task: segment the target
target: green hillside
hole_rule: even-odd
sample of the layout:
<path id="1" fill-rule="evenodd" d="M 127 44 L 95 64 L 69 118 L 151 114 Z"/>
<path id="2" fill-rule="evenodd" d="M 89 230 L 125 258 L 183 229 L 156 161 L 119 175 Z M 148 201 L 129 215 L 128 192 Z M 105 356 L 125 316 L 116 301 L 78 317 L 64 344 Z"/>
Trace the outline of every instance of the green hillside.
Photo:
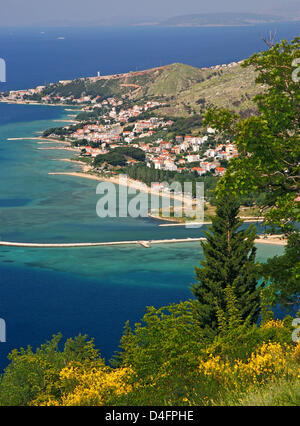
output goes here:
<path id="1" fill-rule="evenodd" d="M 231 66 L 226 66 L 202 69 L 179 63 L 175 63 L 170 65 L 145 71 L 109 76 L 99 79 L 81 79 L 75 80 L 68 84 L 57 84 L 48 86 L 44 91 L 43 95 L 60 96 L 68 97 L 72 95 L 76 98 L 87 95 L 98 96 L 102 98 L 119 97 L 127 98 L 135 101 L 151 99 L 158 99 L 167 103 L 169 107 L 159 110 L 159 114 L 181 116 L 202 112 L 204 103 L 230 108 L 237 111 L 245 111 L 253 109 L 252 98 L 262 89 L 255 84 L 255 73 L 251 68 L 244 69 L 238 64 Z"/>
<path id="2" fill-rule="evenodd" d="M 183 91 L 191 88 L 195 85 L 203 81 L 207 78 L 208 73 L 200 69 L 191 66 L 178 63 L 175 63 L 164 68 L 160 74 L 146 87 L 141 91 L 145 94 L 151 96 L 158 96 L 171 97 L 176 96 Z"/>
<path id="3" fill-rule="evenodd" d="M 254 109 L 254 105 L 252 101 L 253 97 L 264 89 L 255 83 L 256 74 L 254 70 L 248 67 L 247 69 L 241 67 L 241 64 L 236 66 L 219 69 L 213 74 L 208 74 L 204 80 L 194 85 L 188 89 L 180 91 L 172 102 L 169 111 L 172 115 L 180 115 L 184 112 L 191 110 L 196 114 L 202 111 L 204 102 L 207 104 L 213 104 L 220 107 L 228 108 L 235 111 L 242 111 L 246 112 Z"/>

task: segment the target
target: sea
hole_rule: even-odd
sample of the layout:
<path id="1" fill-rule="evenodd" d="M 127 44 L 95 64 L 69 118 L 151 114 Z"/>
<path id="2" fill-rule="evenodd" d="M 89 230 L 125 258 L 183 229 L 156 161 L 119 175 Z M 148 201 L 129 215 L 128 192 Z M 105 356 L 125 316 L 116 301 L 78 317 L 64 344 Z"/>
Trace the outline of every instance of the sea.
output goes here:
<path id="1" fill-rule="evenodd" d="M 6 321 L 6 343 L 0 343 L 0 371 L 8 364 L 7 355 L 14 348 L 32 346 L 34 349 L 60 331 L 66 339 L 82 333 L 94 338 L 96 346 L 108 361 L 118 348 L 124 324 L 128 319 L 132 326 L 142 318 L 148 306 L 159 307 L 193 298 L 191 288 L 194 279 L 194 268 L 203 258 L 199 243 L 192 242 L 183 244 L 167 244 L 154 246 L 149 249 L 138 246 L 72 248 L 34 248 L 0 247 L 0 317 Z M 70 152 L 59 150 L 44 150 L 47 145 L 35 140 L 8 140 L 9 138 L 36 137 L 46 128 L 67 124 L 71 113 L 62 107 L 2 104 L 0 106 L 0 238 L 5 241 L 62 243 L 183 238 L 203 236 L 207 228 L 189 229 L 182 227 L 160 227 L 158 221 L 148 218 L 99 218 L 96 213 L 96 205 L 99 197 L 96 193 L 97 182 L 72 176 L 50 175 L 48 173 L 79 171 L 79 165 L 61 160 L 72 157 Z M 56 81 L 94 75 L 98 72 L 109 74 L 149 68 L 175 62 L 181 62 L 195 66 L 208 66 L 240 60 L 265 47 L 262 38 L 270 29 L 276 30 L 274 25 L 259 25 L 250 27 L 202 28 L 164 28 L 142 27 L 118 28 L 68 28 L 0 29 L 0 57 L 5 59 L 7 66 L 7 83 L 0 83 L 0 91 L 22 89 Z M 276 24 L 278 38 L 291 39 L 299 34 L 299 23 Z M 262 261 L 284 252 L 281 246 L 259 244 L 257 258 Z"/>

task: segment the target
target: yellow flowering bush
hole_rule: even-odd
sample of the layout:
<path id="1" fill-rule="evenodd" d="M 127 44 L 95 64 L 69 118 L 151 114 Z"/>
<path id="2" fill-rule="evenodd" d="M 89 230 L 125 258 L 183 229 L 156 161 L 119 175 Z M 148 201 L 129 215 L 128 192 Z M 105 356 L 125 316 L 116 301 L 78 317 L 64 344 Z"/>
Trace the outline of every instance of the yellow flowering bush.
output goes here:
<path id="1" fill-rule="evenodd" d="M 296 362 L 300 364 L 300 341 L 299 341 L 296 346 L 293 354 L 293 357 Z"/>
<path id="2" fill-rule="evenodd" d="M 220 356 L 214 356 L 210 353 L 209 360 L 200 362 L 199 370 L 204 376 L 212 378 L 219 382 L 227 382 L 230 378 L 232 374 L 232 370 L 229 362 L 225 360 L 225 362 L 221 360 Z"/>
<path id="3" fill-rule="evenodd" d="M 128 379 L 131 374 L 131 368 L 121 368 L 113 369 L 104 366 L 98 367 L 85 366 L 78 363 L 70 363 L 67 367 L 63 368 L 60 373 L 61 386 L 64 391 L 61 400 L 50 399 L 37 405 L 51 405 L 74 406 L 93 406 L 106 405 L 112 401 L 118 396 L 125 395 L 131 391 L 131 385 L 128 384 Z"/>
<path id="4" fill-rule="evenodd" d="M 75 380 L 77 384 L 73 392 L 65 395 L 62 399 L 62 405 L 68 406 L 73 405 L 103 405 L 115 396 L 119 396 L 131 392 L 131 386 L 127 384 L 127 380 L 131 373 L 131 368 L 119 368 L 113 370 L 107 367 L 100 369 L 88 369 L 84 371 L 71 365 L 62 370 L 60 375 L 62 380 L 70 381 L 72 382 Z"/>
<path id="5" fill-rule="evenodd" d="M 146 406 L 164 405 L 168 406 L 229 405 L 241 405 L 250 403 L 270 405 L 299 405 L 300 397 L 300 343 L 296 344 L 292 343 L 292 318 L 287 317 L 284 321 L 270 319 L 260 325 L 239 324 L 234 315 L 222 323 L 222 330 L 213 338 L 205 338 L 197 322 L 193 322 L 194 315 L 197 319 L 197 311 L 192 313 L 193 305 L 185 303 L 178 308 L 173 304 L 166 315 L 161 308 L 158 312 L 153 308 L 145 318 L 145 326 L 138 324 L 134 333 L 128 328 L 122 339 L 122 351 L 115 362 L 107 365 L 93 345 L 93 341 L 88 341 L 84 335 L 67 341 L 63 353 L 58 346 L 60 336 L 54 336 L 53 340 L 45 344 L 34 353 L 31 348 L 14 351 L 11 355 L 11 362 L 0 381 L 0 405 L 71 406 Z"/>
<path id="6" fill-rule="evenodd" d="M 279 328 L 283 329 L 285 326 L 283 322 L 284 321 L 271 319 L 266 323 L 261 326 L 261 329 L 264 330 L 270 329 L 273 328 Z"/>
<path id="7" fill-rule="evenodd" d="M 219 386 L 230 388 L 237 390 L 242 390 L 252 386 L 265 383 L 267 380 L 281 377 L 296 376 L 300 373 L 300 369 L 290 368 L 288 360 L 292 358 L 293 351 L 291 347 L 282 345 L 277 342 L 270 342 L 268 343 L 263 343 L 256 351 L 252 353 L 249 359 L 245 362 L 238 359 L 231 363 L 227 361 L 222 360 L 220 356 L 216 356 L 210 355 L 207 361 L 202 361 L 199 366 L 199 370 L 203 377 L 203 381 L 212 380 Z M 294 351 L 294 357 L 297 356 L 299 349 Z"/>
<path id="8" fill-rule="evenodd" d="M 241 362 L 237 360 L 234 366 L 234 370 L 239 382 L 251 384 L 262 383 L 267 379 L 276 377 L 274 376 L 281 376 L 286 373 L 288 373 L 286 355 L 287 357 L 287 350 L 279 343 L 273 342 L 271 343 L 263 343 L 261 347 L 255 352 L 251 354 L 251 356 L 246 363 Z"/>

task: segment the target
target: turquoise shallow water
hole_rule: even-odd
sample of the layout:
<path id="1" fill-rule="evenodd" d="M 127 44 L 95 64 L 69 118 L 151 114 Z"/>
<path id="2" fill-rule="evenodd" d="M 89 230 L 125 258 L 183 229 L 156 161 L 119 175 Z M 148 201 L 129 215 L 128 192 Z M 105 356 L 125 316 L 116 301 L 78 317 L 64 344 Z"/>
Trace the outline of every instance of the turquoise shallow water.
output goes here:
<path id="1" fill-rule="evenodd" d="M 198 243 L 160 245 L 147 249 L 137 246 L 56 249 L 0 248 L 0 316 L 7 322 L 7 343 L 1 344 L 0 367 L 5 366 L 7 353 L 13 348 L 31 344 L 34 348 L 60 330 L 66 338 L 82 332 L 95 337 L 96 345 L 108 359 L 117 348 L 125 321 L 129 319 L 132 323 L 140 319 L 149 305 L 158 306 L 191 298 L 190 286 L 193 280 L 194 266 L 199 263 L 201 252 Z M 67 115 L 63 108 L 19 106 L 0 104 L 0 235 L 2 240 L 35 242 L 67 242 L 108 241 L 165 238 L 195 237 L 203 235 L 203 229 L 187 230 L 183 227 L 159 228 L 157 222 L 149 219 L 99 219 L 96 214 L 96 182 L 65 176 L 49 176 L 48 172 L 77 170 L 79 166 L 58 160 L 71 156 L 67 151 L 51 151 L 36 149 L 45 146 L 33 141 L 6 141 L 10 137 L 32 137 L 45 128 L 54 126 L 53 119 L 61 119 Z M 259 245 L 258 258 L 264 260 L 283 251 L 281 246 Z M 26 121 L 21 122 L 19 117 L 26 117 Z"/>
<path id="2" fill-rule="evenodd" d="M 70 158 L 73 154 L 67 151 L 38 149 L 52 146 L 48 144 L 42 144 L 35 140 L 15 141 L 7 141 L 7 138 L 29 137 L 36 136 L 42 129 L 61 124 L 45 120 L 31 122 L 11 123 L 1 126 L 0 141 L 0 235 L 2 240 L 22 242 L 93 242 L 150 239 L 196 237 L 203 236 L 203 229 L 187 229 L 183 227 L 172 227 L 160 228 L 156 220 L 145 218 L 99 218 L 96 213 L 96 204 L 100 197 L 96 193 L 96 188 L 99 182 L 70 176 L 47 175 L 52 172 L 77 171 L 81 170 L 78 165 L 58 160 L 65 158 Z M 49 114 L 53 114 L 53 107 L 21 106 L 6 105 L 9 109 L 28 108 L 37 116 L 41 113 L 45 114 L 48 108 Z M 56 112 L 59 118 L 67 114 L 60 107 Z"/>
<path id="3" fill-rule="evenodd" d="M 50 145 L 27 140 L 23 141 L 7 141 L 6 138 L 36 136 L 38 132 L 45 128 L 58 124 L 45 120 L 31 122 L 19 123 L 11 123 L 1 126 L 0 143 L 0 208 L 1 238 L 8 241 L 39 242 L 78 242 L 132 240 L 140 238 L 167 238 L 173 234 L 174 230 L 167 228 L 163 230 L 157 226 L 157 222 L 150 219 L 116 218 L 100 219 L 96 213 L 96 204 L 99 198 L 96 194 L 97 181 L 64 176 L 49 176 L 48 172 L 73 171 L 80 170 L 78 165 L 58 160 L 72 156 L 68 151 L 39 150 Z M 199 232 L 189 232 L 182 228 L 176 228 L 176 236 L 197 236 Z M 30 107 L 37 115 L 41 112 L 45 113 L 44 108 Z M 57 114 L 60 118 L 63 110 L 58 108 Z M 48 107 L 49 113 L 53 114 L 53 107 Z M 18 106 L 6 105 L 10 108 L 21 108 Z"/>

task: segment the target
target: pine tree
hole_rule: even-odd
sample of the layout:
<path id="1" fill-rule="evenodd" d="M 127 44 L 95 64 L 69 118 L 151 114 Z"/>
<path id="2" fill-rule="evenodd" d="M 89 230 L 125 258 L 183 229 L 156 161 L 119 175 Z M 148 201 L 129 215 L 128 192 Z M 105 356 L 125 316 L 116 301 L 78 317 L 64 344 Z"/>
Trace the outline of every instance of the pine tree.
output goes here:
<path id="1" fill-rule="evenodd" d="M 197 283 L 192 286 L 192 291 L 199 302 L 200 321 L 204 329 L 211 330 L 216 330 L 218 325 L 217 311 L 221 309 L 226 313 L 226 298 L 225 289 L 229 286 L 233 288 L 242 320 L 248 318 L 252 322 L 258 321 L 260 294 L 257 288 L 257 270 L 255 261 L 256 249 L 254 245 L 256 234 L 255 226 L 251 225 L 246 229 L 240 229 L 243 222 L 238 217 L 240 204 L 234 199 L 227 195 L 217 200 L 216 216 L 212 218 L 212 225 L 206 234 L 207 240 L 201 243 L 205 260 L 200 262 L 201 267 L 195 267 Z"/>
<path id="2" fill-rule="evenodd" d="M 131 341 L 133 334 L 131 329 L 129 320 L 128 319 L 125 323 L 123 330 L 123 333 L 119 347 L 121 349 L 116 351 L 115 350 L 114 354 L 110 360 L 110 364 L 113 368 L 117 368 L 121 366 L 123 362 L 124 354 L 124 349 L 127 344 L 128 347 L 126 347 L 127 352 L 129 352 L 129 342 L 132 342 Z"/>

